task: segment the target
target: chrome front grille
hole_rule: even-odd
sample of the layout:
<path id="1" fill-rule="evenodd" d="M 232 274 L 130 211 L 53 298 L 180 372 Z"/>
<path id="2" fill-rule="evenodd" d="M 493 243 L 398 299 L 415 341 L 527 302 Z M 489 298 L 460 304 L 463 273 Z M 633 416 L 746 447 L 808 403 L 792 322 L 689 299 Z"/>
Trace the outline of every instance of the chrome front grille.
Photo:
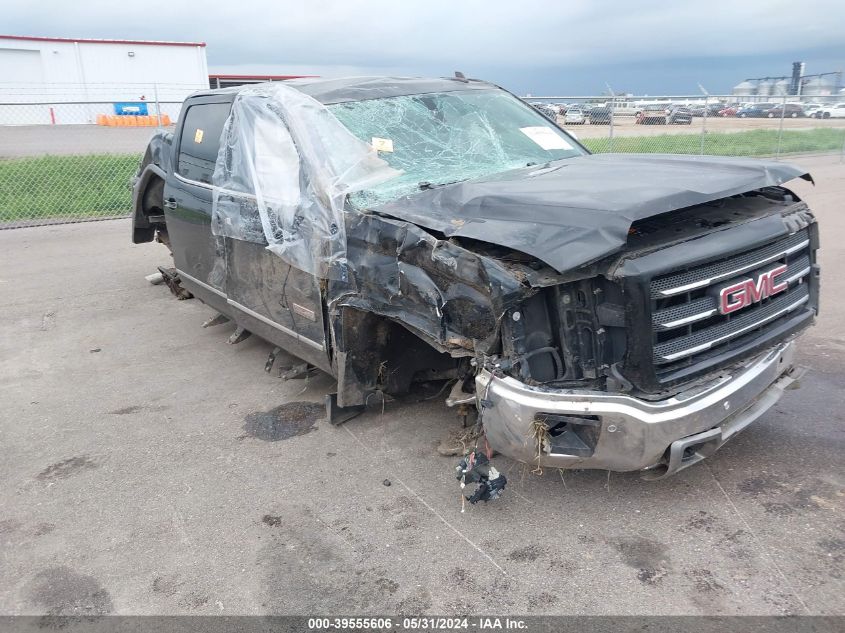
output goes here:
<path id="1" fill-rule="evenodd" d="M 658 375 L 695 363 L 700 357 L 761 334 L 788 315 L 805 308 L 810 301 L 809 277 L 812 271 L 812 258 L 809 232 L 805 229 L 763 246 L 713 262 L 662 275 L 653 279 L 650 284 L 653 336 L 653 361 Z M 780 265 L 787 265 L 786 271 L 778 276 L 778 282 L 787 282 L 787 289 L 729 314 L 719 312 L 719 290 L 733 283 L 755 278 L 761 273 Z"/>
<path id="2" fill-rule="evenodd" d="M 793 253 L 806 250 L 809 245 L 809 235 L 805 229 L 777 241 L 729 259 L 723 260 L 678 273 L 661 276 L 651 282 L 651 295 L 653 299 L 663 299 L 705 287 L 777 261 Z"/>

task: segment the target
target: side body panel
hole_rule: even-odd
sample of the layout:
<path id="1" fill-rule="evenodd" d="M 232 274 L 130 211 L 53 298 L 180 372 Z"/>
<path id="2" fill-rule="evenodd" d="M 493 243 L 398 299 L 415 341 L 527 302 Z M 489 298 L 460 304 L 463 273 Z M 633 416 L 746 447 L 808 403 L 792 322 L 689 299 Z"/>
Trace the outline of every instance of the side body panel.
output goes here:
<path id="1" fill-rule="evenodd" d="M 214 235 L 211 230 L 213 194 L 207 165 L 199 172 L 190 161 L 180 171 L 180 150 L 183 143 L 217 143 L 215 138 L 208 138 L 209 131 L 192 125 L 186 126 L 186 118 L 193 106 L 213 104 L 231 105 L 232 93 L 189 98 L 178 125 L 164 189 L 165 214 L 175 265 L 185 285 L 195 296 L 260 337 L 327 371 L 331 369 L 325 334 L 323 303 L 319 281 L 311 275 L 292 267 L 266 249 L 266 245 Z"/>

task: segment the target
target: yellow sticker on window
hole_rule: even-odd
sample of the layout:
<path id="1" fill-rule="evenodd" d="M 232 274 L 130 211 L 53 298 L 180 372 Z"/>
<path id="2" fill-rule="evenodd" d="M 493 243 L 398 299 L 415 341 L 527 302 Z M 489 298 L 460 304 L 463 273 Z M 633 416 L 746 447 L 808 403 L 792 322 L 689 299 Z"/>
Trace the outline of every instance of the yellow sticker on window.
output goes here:
<path id="1" fill-rule="evenodd" d="M 204 131 L 201 129 L 197 128 L 195 132 L 194 141 L 197 144 L 201 144 L 203 139 Z"/>
<path id="2" fill-rule="evenodd" d="M 377 137 L 372 137 L 372 145 L 377 151 L 388 152 L 393 152 L 394 150 L 393 143 L 392 139 L 381 138 Z"/>

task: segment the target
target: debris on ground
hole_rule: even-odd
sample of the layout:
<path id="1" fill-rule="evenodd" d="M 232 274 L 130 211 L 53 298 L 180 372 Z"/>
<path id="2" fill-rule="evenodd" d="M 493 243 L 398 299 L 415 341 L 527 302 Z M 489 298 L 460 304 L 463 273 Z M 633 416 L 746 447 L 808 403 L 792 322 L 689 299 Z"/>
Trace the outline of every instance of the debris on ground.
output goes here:
<path id="1" fill-rule="evenodd" d="M 479 483 L 473 495 L 463 497 L 472 504 L 482 501 L 496 500 L 504 491 L 507 481 L 505 475 L 496 470 L 485 453 L 474 449 L 463 457 L 456 468 L 457 472 L 457 478 L 460 482 L 462 490 L 469 483 Z"/>
<path id="2" fill-rule="evenodd" d="M 158 272 L 145 276 L 145 280 L 149 282 L 150 284 L 155 285 L 159 285 L 164 283 L 164 275 L 160 272 Z"/>
<path id="3" fill-rule="evenodd" d="M 178 300 L 184 300 L 193 298 L 193 295 L 181 285 L 181 279 L 179 276 L 178 271 L 174 268 L 170 268 L 158 267 L 159 272 L 162 276 L 163 281 Z"/>
<path id="4" fill-rule="evenodd" d="M 468 450 L 475 445 L 482 434 L 481 425 L 475 425 L 469 428 L 453 428 L 448 431 L 441 440 L 436 450 L 441 456 L 459 456 L 466 455 Z"/>

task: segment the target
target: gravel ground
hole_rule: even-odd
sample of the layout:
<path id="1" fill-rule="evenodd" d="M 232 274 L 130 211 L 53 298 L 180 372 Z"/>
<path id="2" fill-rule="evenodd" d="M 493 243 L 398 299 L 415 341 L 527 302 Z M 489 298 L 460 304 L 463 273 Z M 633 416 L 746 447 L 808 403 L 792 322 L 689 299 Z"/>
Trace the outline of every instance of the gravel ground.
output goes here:
<path id="1" fill-rule="evenodd" d="M 796 183 L 822 224 L 823 316 L 801 342 L 801 361 L 812 368 L 801 390 L 791 392 L 769 413 L 708 460 L 665 481 L 649 483 L 632 474 L 547 471 L 540 476 L 502 457 L 496 463 L 512 482 L 502 500 L 461 512 L 453 459 L 438 456 L 434 447 L 458 419 L 438 400 L 421 401 L 422 393 L 335 427 L 317 420 L 323 396 L 333 385 L 329 376 L 284 382 L 261 371 L 270 347 L 254 337 L 234 347 L 224 344 L 231 327 L 200 328 L 212 312 L 196 300 L 176 301 L 164 286 L 150 286 L 143 277 L 169 261 L 162 245 L 130 245 L 127 220 L 0 231 L 0 446 L 0 508 L 0 614 L 285 614 L 344 613 L 843 614 L 845 398 L 845 283 L 837 271 L 845 265 L 845 167 L 834 157 L 802 159 L 819 184 Z M 288 424 L 279 424 L 276 408 L 284 405 Z"/>

